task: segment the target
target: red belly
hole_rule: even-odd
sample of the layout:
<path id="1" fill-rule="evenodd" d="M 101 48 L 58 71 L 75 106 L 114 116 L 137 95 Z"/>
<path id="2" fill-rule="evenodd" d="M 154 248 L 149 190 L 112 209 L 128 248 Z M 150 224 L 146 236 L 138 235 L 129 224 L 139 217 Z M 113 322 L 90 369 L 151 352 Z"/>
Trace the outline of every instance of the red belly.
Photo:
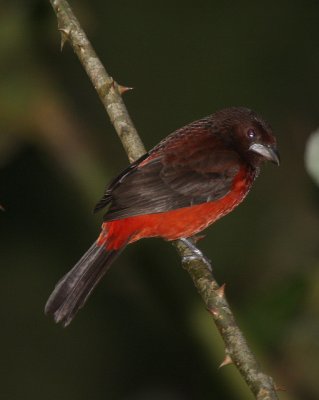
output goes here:
<path id="1" fill-rule="evenodd" d="M 151 237 L 161 237 L 167 240 L 174 240 L 183 237 L 189 237 L 194 235 L 201 231 L 211 224 L 231 211 L 244 199 L 249 190 L 254 177 L 252 174 L 246 174 L 247 171 L 241 170 L 234 181 L 232 190 L 224 197 L 218 200 L 193 206 L 178 209 L 162 213 L 135 216 L 104 223 L 102 232 L 99 238 L 99 244 L 106 243 L 107 249 L 117 249 L 128 243 L 131 243 L 142 238 Z"/>

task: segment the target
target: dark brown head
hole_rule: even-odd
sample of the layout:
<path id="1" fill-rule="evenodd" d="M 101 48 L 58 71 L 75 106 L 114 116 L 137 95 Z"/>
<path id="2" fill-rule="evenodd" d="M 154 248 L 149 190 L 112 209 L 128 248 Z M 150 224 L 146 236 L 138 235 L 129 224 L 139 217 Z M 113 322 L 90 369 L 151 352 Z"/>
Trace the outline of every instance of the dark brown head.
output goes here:
<path id="1" fill-rule="evenodd" d="M 263 161 L 267 160 L 279 165 L 280 159 L 276 146 L 276 140 L 271 129 L 270 125 L 254 112 L 248 108 L 238 107 L 232 107 L 217 112 L 212 116 L 218 123 L 218 125 L 224 127 L 223 131 L 225 140 L 230 140 L 242 156 L 244 158 L 254 167 L 258 167 Z"/>

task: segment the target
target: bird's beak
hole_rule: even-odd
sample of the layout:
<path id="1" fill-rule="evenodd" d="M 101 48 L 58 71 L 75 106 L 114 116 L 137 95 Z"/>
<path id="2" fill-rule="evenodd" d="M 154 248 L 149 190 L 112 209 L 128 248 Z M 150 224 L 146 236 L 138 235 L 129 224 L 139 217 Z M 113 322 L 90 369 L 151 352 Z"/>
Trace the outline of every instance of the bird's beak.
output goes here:
<path id="1" fill-rule="evenodd" d="M 259 144 L 257 143 L 253 143 L 249 148 L 249 150 L 254 152 L 260 155 L 266 159 L 278 165 L 279 167 L 280 163 L 280 158 L 279 153 L 275 146 Z"/>

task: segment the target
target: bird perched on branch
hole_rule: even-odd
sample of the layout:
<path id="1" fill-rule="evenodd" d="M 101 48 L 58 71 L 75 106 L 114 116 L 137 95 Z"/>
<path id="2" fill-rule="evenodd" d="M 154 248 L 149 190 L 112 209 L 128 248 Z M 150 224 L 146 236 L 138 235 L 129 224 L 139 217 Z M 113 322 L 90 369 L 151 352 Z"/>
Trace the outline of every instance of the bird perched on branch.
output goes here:
<path id="1" fill-rule="evenodd" d="M 67 326 L 72 320 L 120 252 L 129 244 L 143 238 L 158 237 L 168 240 L 182 239 L 197 258 L 201 254 L 188 239 L 201 231 L 231 211 L 245 198 L 258 174 L 262 161 L 267 160 L 279 165 L 279 157 L 276 147 L 276 141 L 270 126 L 259 116 L 248 108 L 236 107 L 221 110 L 207 117 L 191 123 L 172 133 L 150 151 L 134 162 L 112 181 L 106 189 L 104 195 L 95 207 L 94 212 L 107 208 L 99 237 L 73 268 L 59 281 L 47 302 L 45 312 L 54 316 L 55 321 Z"/>

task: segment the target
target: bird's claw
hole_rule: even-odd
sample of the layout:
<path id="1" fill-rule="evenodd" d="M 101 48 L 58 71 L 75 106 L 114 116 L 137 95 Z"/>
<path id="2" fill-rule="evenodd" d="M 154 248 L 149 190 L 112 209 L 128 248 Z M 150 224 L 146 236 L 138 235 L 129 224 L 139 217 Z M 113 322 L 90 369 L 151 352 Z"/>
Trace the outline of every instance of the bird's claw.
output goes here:
<path id="1" fill-rule="evenodd" d="M 211 261 L 206 257 L 204 255 L 191 241 L 185 238 L 181 238 L 180 240 L 186 245 L 189 250 L 190 250 L 191 254 L 182 256 L 182 261 L 186 263 L 193 261 L 199 260 L 202 262 L 207 266 L 210 271 L 212 271 Z"/>
<path id="2" fill-rule="evenodd" d="M 182 263 L 188 263 L 193 261 L 197 261 L 197 260 L 201 261 L 207 266 L 210 271 L 212 271 L 211 261 L 202 254 L 201 256 L 197 254 L 193 254 L 191 255 L 186 255 L 182 257 Z"/>

